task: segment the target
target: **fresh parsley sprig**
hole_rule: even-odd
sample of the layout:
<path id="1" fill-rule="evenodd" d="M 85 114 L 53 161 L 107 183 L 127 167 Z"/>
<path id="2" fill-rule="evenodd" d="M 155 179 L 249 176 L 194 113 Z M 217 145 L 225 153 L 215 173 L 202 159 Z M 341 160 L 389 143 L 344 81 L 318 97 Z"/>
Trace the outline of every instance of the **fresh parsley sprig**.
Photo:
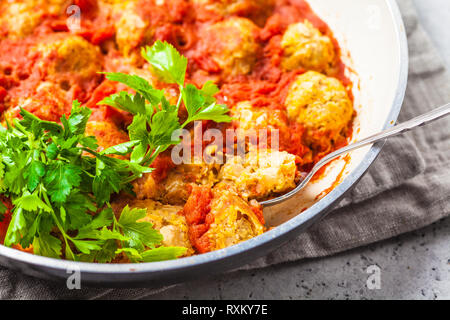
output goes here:
<path id="1" fill-rule="evenodd" d="M 8 123 L 6 128 L 0 126 L 0 193 L 8 197 L 13 204 L 12 217 L 5 239 L 5 246 L 20 245 L 25 249 L 32 245 L 35 254 L 56 258 L 64 257 L 71 260 L 110 262 L 128 250 L 133 250 L 132 261 L 148 261 L 146 252 L 161 245 L 162 237 L 150 223 L 137 221 L 145 216 L 145 212 L 125 208 L 118 222 L 109 206 L 112 195 L 123 190 L 131 192 L 130 182 L 152 170 L 129 161 L 115 158 L 109 156 L 128 154 L 139 142 L 133 141 L 109 148 L 99 154 L 95 137 L 85 137 L 86 126 L 92 110 L 81 106 L 75 100 L 70 117 L 61 117 L 61 124 L 42 120 L 25 110 L 21 110 L 22 120 L 15 119 L 13 124 Z M 169 258 L 175 258 L 185 253 L 186 248 L 166 248 Z"/>
<path id="2" fill-rule="evenodd" d="M 175 132 L 195 121 L 210 120 L 217 122 L 230 122 L 227 106 L 218 104 L 214 96 L 218 91 L 218 87 L 209 81 L 200 89 L 191 84 L 184 85 L 188 61 L 170 44 L 157 41 L 153 46 L 142 49 L 142 55 L 152 66 L 155 73 L 163 82 L 179 85 L 179 95 L 177 105 L 173 105 L 164 97 L 164 91 L 155 89 L 144 79 L 138 76 L 119 73 L 106 73 L 106 79 L 122 83 L 134 90 L 134 95 L 124 91 L 106 98 L 99 103 L 130 112 L 135 117 L 128 128 L 130 141 L 99 152 L 96 137 L 85 137 L 86 125 L 92 112 L 75 101 L 69 117 L 63 116 L 60 124 L 42 120 L 25 110 L 21 110 L 22 120 L 15 119 L 13 124 L 8 123 L 6 128 L 0 126 L 0 193 L 9 198 L 13 205 L 11 221 L 5 239 L 5 246 L 21 245 L 24 249 L 33 244 L 34 253 L 50 257 L 93 262 L 110 262 L 124 254 L 133 262 L 148 262 L 174 259 L 186 253 L 186 248 L 162 246 L 163 237 L 149 222 L 141 221 L 146 215 L 146 210 L 125 207 L 118 220 L 114 215 L 110 203 L 112 195 L 124 191 L 132 193 L 131 182 L 152 170 L 150 166 L 157 156 L 180 141 L 173 138 Z M 178 114 L 183 103 L 189 117 L 181 124 Z M 120 159 L 112 155 L 129 156 L 130 160 Z M 0 219 L 5 210 L 0 206 Z"/>
<path id="3" fill-rule="evenodd" d="M 131 154 L 131 162 L 146 166 L 150 165 L 158 155 L 166 150 L 171 146 L 181 142 L 173 138 L 176 131 L 184 128 L 194 121 L 207 120 L 218 122 L 230 122 L 231 118 L 228 114 L 229 110 L 226 105 L 217 104 L 214 96 L 219 90 L 216 85 L 209 81 L 200 89 L 191 84 L 185 85 L 185 76 L 187 69 L 187 59 L 183 56 L 171 45 L 165 42 L 156 41 L 154 45 L 142 49 L 142 55 L 151 65 L 154 73 L 165 83 L 179 85 L 179 95 L 177 105 L 173 105 L 164 97 L 164 91 L 155 89 L 148 81 L 138 76 L 119 73 L 106 73 L 106 78 L 111 81 L 123 83 L 135 91 L 135 95 L 124 91 L 110 96 L 102 100 L 98 105 L 106 105 L 129 112 L 134 115 L 133 121 L 128 129 L 131 141 L 142 141 L 134 149 Z M 188 112 L 188 118 L 181 124 L 178 115 L 182 102 Z"/>

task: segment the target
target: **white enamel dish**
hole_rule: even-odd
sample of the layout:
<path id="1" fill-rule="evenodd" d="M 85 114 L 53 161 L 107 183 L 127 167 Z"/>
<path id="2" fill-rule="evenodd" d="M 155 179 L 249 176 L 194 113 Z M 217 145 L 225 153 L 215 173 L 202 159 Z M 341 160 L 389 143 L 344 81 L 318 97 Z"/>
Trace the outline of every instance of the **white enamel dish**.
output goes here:
<path id="1" fill-rule="evenodd" d="M 276 227 L 260 236 L 225 249 L 205 254 L 177 260 L 154 263 L 134 264 L 92 264 L 58 260 L 34 255 L 8 248 L 0 245 L 0 263 L 7 267 L 29 275 L 52 280 L 64 280 L 75 270 L 80 270 L 82 283 L 86 285 L 108 287 L 148 287 L 172 284 L 223 272 L 243 265 L 269 253 L 307 229 L 311 225 L 324 217 L 332 208 L 360 179 L 379 154 L 383 144 L 378 144 L 354 152 L 345 160 L 337 160 L 328 168 L 323 178 L 317 180 L 299 194 L 279 205 L 265 209 L 265 214 L 268 225 Z M 393 125 L 396 121 L 401 108 L 406 88 L 408 71 L 408 50 L 405 29 L 395 0 L 308 0 L 313 9 L 332 29 L 344 53 L 344 59 L 349 68 L 349 73 L 354 83 L 355 107 L 358 113 L 354 128 L 353 140 L 359 140 Z"/>

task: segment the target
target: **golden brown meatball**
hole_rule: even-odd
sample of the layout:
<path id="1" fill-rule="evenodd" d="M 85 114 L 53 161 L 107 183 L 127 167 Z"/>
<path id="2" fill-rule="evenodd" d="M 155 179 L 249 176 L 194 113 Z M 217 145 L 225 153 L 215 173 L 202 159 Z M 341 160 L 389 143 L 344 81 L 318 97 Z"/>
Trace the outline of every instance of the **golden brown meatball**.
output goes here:
<path id="1" fill-rule="evenodd" d="M 40 44 L 36 49 L 41 52 L 45 58 L 50 58 L 50 63 L 46 68 L 49 75 L 53 75 L 57 74 L 66 73 L 74 74 L 82 79 L 90 79 L 97 76 L 97 72 L 101 71 L 101 56 L 99 48 L 93 45 L 81 37 L 71 35 L 63 38 L 55 39 L 47 43 Z"/>
<path id="2" fill-rule="evenodd" d="M 140 47 L 150 42 L 154 34 L 154 30 L 150 26 L 149 21 L 145 21 L 139 14 L 139 9 L 136 1 L 125 1 L 127 2 L 115 5 L 115 11 L 120 11 L 122 17 L 116 21 L 116 40 L 119 50 L 124 57 L 130 57 L 135 64 L 141 61 L 140 56 Z"/>
<path id="3" fill-rule="evenodd" d="M 200 36 L 208 47 L 212 59 L 220 68 L 224 76 L 231 76 L 244 75 L 251 72 L 256 61 L 259 45 L 256 41 L 256 35 L 258 27 L 249 20 L 244 18 L 234 17 L 212 25 L 206 28 Z"/>
<path id="4" fill-rule="evenodd" d="M 129 141 L 128 135 L 122 130 L 117 127 L 117 125 L 112 122 L 106 121 L 90 121 L 87 123 L 86 132 L 86 136 L 95 136 L 97 139 L 99 147 L 98 151 L 102 151 L 110 147 Z"/>
<path id="5" fill-rule="evenodd" d="M 69 0 L 23 0 L 14 2 L 0 1 L 0 25 L 5 25 L 8 31 L 8 36 L 14 38 L 22 38 L 32 34 L 34 30 L 44 19 L 46 14 L 57 15 L 64 13 L 65 9 L 73 2 Z"/>
<path id="6" fill-rule="evenodd" d="M 280 128 L 286 126 L 286 122 L 284 121 L 286 116 L 282 110 L 273 110 L 266 108 L 260 107 L 256 108 L 252 106 L 250 102 L 246 101 L 239 103 L 231 109 L 231 115 L 235 120 L 236 126 L 243 130 L 257 129 L 264 128 Z"/>
<path id="7" fill-rule="evenodd" d="M 134 191 L 138 199 L 151 199 L 158 200 L 164 203 L 168 203 L 174 205 L 180 205 L 185 203 L 189 196 L 189 185 L 205 185 L 211 187 L 218 181 L 217 177 L 220 166 L 216 164 L 196 163 L 190 164 L 182 164 L 171 170 L 163 181 L 157 183 L 152 174 L 147 174 L 133 183 Z"/>
<path id="8" fill-rule="evenodd" d="M 265 107 L 253 107 L 249 101 L 244 101 L 231 108 L 231 116 L 234 118 L 233 125 L 236 129 L 236 135 L 238 138 L 239 148 L 247 147 L 251 144 L 258 143 L 259 148 L 277 148 L 290 139 L 291 131 L 288 125 L 287 115 L 285 110 L 273 109 Z"/>
<path id="9" fill-rule="evenodd" d="M 192 0 L 193 3 L 199 13 L 200 19 L 202 19 L 205 12 L 210 12 L 216 15 L 226 16 L 233 15 L 237 15 L 249 17 L 259 25 L 263 25 L 266 17 L 267 17 L 274 5 L 275 1 L 273 0 Z"/>
<path id="10" fill-rule="evenodd" d="M 172 171 L 168 175 L 167 179 L 163 182 L 162 201 L 172 204 L 182 204 L 186 202 L 189 196 L 189 190 L 188 186 L 191 184 L 202 185 L 211 187 L 218 181 L 217 177 L 220 166 L 216 164 L 208 164 L 201 162 L 202 163 L 183 164 L 178 166 Z"/>
<path id="11" fill-rule="evenodd" d="M 287 191 L 295 187 L 295 181 L 297 169 L 295 161 L 296 157 L 286 152 L 281 152 L 273 150 L 263 150 L 253 149 L 242 158 L 237 156 L 228 160 L 221 170 L 219 178 L 224 181 L 228 181 L 235 185 L 236 189 L 243 198 L 248 199 L 263 199 L 274 193 L 279 193 Z"/>
<path id="12" fill-rule="evenodd" d="M 183 209 L 184 208 L 178 206 L 164 205 L 158 202 L 151 200 L 135 200 L 129 204 L 130 208 L 138 208 L 147 210 L 147 216 L 141 221 L 146 221 L 152 223 L 155 229 L 160 231 L 164 239 L 162 245 L 167 246 L 186 247 L 188 250 L 185 256 L 193 255 L 194 251 L 189 240 L 188 232 L 188 228 L 185 217 L 181 214 Z"/>
<path id="13" fill-rule="evenodd" d="M 38 9 L 39 10 L 33 10 L 34 4 L 35 1 L 28 1 L 16 3 L 9 3 L 8 4 L 6 0 L 5 3 L 0 3 L 0 25 L 4 25 L 8 31 L 9 37 L 18 38 L 22 38 L 32 33 L 35 27 L 42 22 L 43 18 L 43 11 Z"/>
<path id="14" fill-rule="evenodd" d="M 290 88 L 285 104 L 290 119 L 304 125 L 306 132 L 306 142 L 326 150 L 330 145 L 341 137 L 352 119 L 354 112 L 352 102 L 349 97 L 345 88 L 340 81 L 335 78 L 329 77 L 313 71 L 310 71 L 302 75 L 298 76 Z"/>
<path id="15" fill-rule="evenodd" d="M 248 14 L 252 10 L 266 8 L 273 6 L 274 2 L 273 0 L 195 0 L 191 1 L 197 6 L 200 7 L 200 6 L 205 8 L 216 13 L 224 15 L 235 14 Z"/>
<path id="16" fill-rule="evenodd" d="M 4 118 L 10 122 L 19 115 L 21 107 L 43 120 L 59 122 L 62 115 L 63 115 L 69 111 L 71 103 L 67 97 L 67 92 L 61 89 L 60 86 L 50 82 L 42 82 L 36 89 L 35 93 L 30 96 L 20 97 L 10 102 L 11 104 L 9 109 L 4 113 Z"/>
<path id="17" fill-rule="evenodd" d="M 259 206 L 255 203 L 251 205 L 238 196 L 236 192 L 227 184 L 222 183 L 213 188 L 213 198 L 210 205 L 211 209 L 209 214 L 213 220 L 207 232 L 201 237 L 209 240 L 210 250 L 219 250 L 239 243 L 245 241 L 262 234 L 265 230 L 263 216 Z"/>
<path id="18" fill-rule="evenodd" d="M 300 68 L 322 72 L 326 72 L 333 64 L 335 57 L 335 53 L 333 44 L 329 37 L 322 35 L 320 31 L 313 26 L 308 20 L 303 23 L 291 24 L 283 36 L 281 44 L 283 50 L 284 50 L 282 62 L 283 69 L 288 70 L 294 70 Z"/>

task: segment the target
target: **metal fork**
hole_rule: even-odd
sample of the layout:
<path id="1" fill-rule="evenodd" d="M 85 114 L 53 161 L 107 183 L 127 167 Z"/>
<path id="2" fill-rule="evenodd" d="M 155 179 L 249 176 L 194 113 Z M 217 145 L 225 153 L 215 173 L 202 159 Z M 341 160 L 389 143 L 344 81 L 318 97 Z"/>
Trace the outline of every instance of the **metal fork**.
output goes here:
<path id="1" fill-rule="evenodd" d="M 323 158 L 315 165 L 311 171 L 305 178 L 296 188 L 289 192 L 276 198 L 260 202 L 261 205 L 266 206 L 272 206 L 284 201 L 292 197 L 305 187 L 313 177 L 322 167 L 338 157 L 359 148 L 399 135 L 437 120 L 449 115 L 450 113 L 450 102 L 448 104 L 403 123 L 354 143 L 348 145 L 329 154 Z"/>

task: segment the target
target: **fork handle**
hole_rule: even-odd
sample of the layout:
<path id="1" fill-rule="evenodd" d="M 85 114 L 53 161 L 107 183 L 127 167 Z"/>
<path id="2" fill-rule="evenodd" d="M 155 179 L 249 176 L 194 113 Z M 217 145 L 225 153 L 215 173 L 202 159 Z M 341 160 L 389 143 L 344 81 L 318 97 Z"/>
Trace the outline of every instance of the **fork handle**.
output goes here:
<path id="1" fill-rule="evenodd" d="M 376 134 L 373 135 L 354 143 L 346 146 L 328 155 L 326 158 L 331 157 L 327 162 L 341 155 L 379 141 L 405 133 L 414 129 L 420 127 L 449 115 L 450 113 L 450 103 L 449 103 L 417 117 Z"/>
<path id="2" fill-rule="evenodd" d="M 449 115 L 450 113 L 450 103 L 449 103 L 403 123 L 373 135 L 354 143 L 348 145 L 329 154 L 323 158 L 314 166 L 312 170 L 298 186 L 288 193 L 277 198 L 261 202 L 262 206 L 269 206 L 274 205 L 288 199 L 306 186 L 306 185 L 321 168 L 328 163 L 338 157 L 349 152 L 377 142 L 385 140 L 385 139 L 399 135 L 437 120 Z"/>

